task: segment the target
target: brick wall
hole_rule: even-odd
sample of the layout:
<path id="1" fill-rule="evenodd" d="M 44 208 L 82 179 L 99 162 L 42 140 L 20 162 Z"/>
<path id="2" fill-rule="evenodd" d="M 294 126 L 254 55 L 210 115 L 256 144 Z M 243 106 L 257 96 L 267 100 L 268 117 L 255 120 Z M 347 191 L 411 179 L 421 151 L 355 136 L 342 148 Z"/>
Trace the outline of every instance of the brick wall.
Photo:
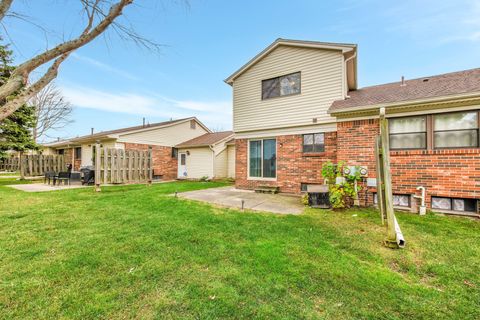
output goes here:
<path id="1" fill-rule="evenodd" d="M 152 155 L 154 175 L 162 175 L 164 180 L 169 180 L 177 178 L 177 159 L 171 157 L 172 147 L 152 145 Z M 145 144 L 125 143 L 125 150 L 148 150 L 149 145 Z"/>
<path id="2" fill-rule="evenodd" d="M 253 189 L 259 185 L 265 185 L 278 186 L 281 192 L 294 193 L 299 193 L 301 183 L 323 183 L 323 179 L 321 175 L 321 168 L 323 163 L 329 160 L 334 162 L 336 158 L 336 132 L 325 133 L 325 152 L 306 154 L 302 152 L 302 135 L 286 135 L 277 137 L 277 177 L 276 181 L 248 180 L 247 153 L 248 139 L 236 139 L 236 187 L 244 189 Z"/>
<path id="3" fill-rule="evenodd" d="M 419 194 L 416 190 L 416 186 L 424 186 L 427 190 L 427 206 L 430 206 L 431 196 L 440 196 L 466 198 L 480 198 L 480 149 L 450 149 L 446 150 L 413 150 L 391 151 L 390 155 L 392 174 L 392 185 L 394 193 L 403 194 Z M 376 171 L 374 149 L 375 136 L 379 133 L 378 120 L 357 120 L 359 121 L 342 122 L 337 125 L 337 158 L 353 165 L 369 166 L 369 177 L 376 177 Z M 360 199 L 369 204 L 373 204 L 373 193 L 377 188 L 370 188 L 360 195 Z"/>
<path id="4" fill-rule="evenodd" d="M 378 120 L 372 119 L 337 123 L 337 133 L 325 133 L 326 145 L 325 152 L 313 155 L 306 155 L 302 153 L 302 135 L 296 135 L 277 136 L 277 177 L 276 181 L 247 180 L 247 139 L 236 139 L 236 188 L 252 189 L 260 185 L 266 185 L 279 186 L 281 192 L 300 193 L 300 183 L 322 183 L 321 170 L 322 164 L 327 161 L 345 161 L 347 165 L 356 165 L 367 166 L 369 172 L 368 177 L 376 177 L 374 141 L 379 132 Z M 427 206 L 430 206 L 431 196 L 443 196 L 465 198 L 480 198 L 480 149 L 451 149 L 447 150 L 418 150 L 390 151 L 392 174 L 393 192 L 400 194 L 419 194 L 416 190 L 416 186 L 424 186 L 427 190 Z M 359 196 L 362 205 L 372 205 L 375 188 L 368 188 L 362 183 L 363 189 Z"/>

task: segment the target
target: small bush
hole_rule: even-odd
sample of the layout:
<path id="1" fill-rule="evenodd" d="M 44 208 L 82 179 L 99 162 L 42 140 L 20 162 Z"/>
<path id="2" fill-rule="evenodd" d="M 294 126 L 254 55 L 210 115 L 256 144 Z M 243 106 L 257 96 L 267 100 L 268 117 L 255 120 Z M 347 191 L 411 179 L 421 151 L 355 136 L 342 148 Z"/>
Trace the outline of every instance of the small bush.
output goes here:
<path id="1" fill-rule="evenodd" d="M 361 180 L 360 173 L 357 166 L 353 174 L 344 175 L 344 168 L 345 164 L 342 161 L 336 164 L 329 162 L 325 163 L 322 167 L 322 175 L 329 186 L 329 199 L 333 209 L 341 209 L 349 207 L 354 199 L 358 198 L 358 192 L 362 189 L 357 183 L 357 188 L 355 188 L 355 183 Z M 337 178 L 342 178 L 338 183 Z"/>

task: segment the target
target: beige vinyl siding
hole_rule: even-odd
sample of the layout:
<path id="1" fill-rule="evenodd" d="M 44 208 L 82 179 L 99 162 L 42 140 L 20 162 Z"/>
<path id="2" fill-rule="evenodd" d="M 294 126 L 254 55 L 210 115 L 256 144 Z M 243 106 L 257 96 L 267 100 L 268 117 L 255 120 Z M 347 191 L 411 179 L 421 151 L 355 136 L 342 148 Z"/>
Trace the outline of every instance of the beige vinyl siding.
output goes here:
<path id="1" fill-rule="evenodd" d="M 42 149 L 42 154 L 45 155 L 55 155 L 56 153 L 56 149 L 48 147 Z"/>
<path id="2" fill-rule="evenodd" d="M 214 169 L 215 173 L 214 177 L 217 178 L 225 178 L 227 177 L 227 173 L 228 167 L 227 163 L 228 157 L 227 150 L 226 148 L 221 151 L 221 152 L 216 154 L 215 157 Z"/>
<path id="3" fill-rule="evenodd" d="M 233 145 L 229 145 L 227 148 L 227 167 L 228 165 L 227 173 L 227 177 L 230 178 L 235 178 L 235 160 L 236 162 L 235 155 L 235 146 Z"/>
<path id="4" fill-rule="evenodd" d="M 91 142 L 93 143 L 86 143 L 81 145 L 81 156 L 82 154 L 81 162 L 81 166 L 89 166 L 93 165 L 92 156 L 93 158 L 93 147 L 95 146 L 96 142 Z M 124 144 L 120 143 L 118 143 L 114 140 L 109 140 L 105 141 L 100 141 L 101 147 L 124 149 Z"/>
<path id="5" fill-rule="evenodd" d="M 82 144 L 81 147 L 81 166 L 89 166 L 93 165 L 92 159 L 93 153 L 92 145 L 90 144 Z"/>
<path id="6" fill-rule="evenodd" d="M 343 83 L 344 79 L 343 68 L 343 55 L 340 51 L 283 46 L 279 46 L 269 54 L 238 77 L 233 84 L 233 124 L 235 132 L 307 125 L 313 125 L 312 118 L 317 118 L 317 123 L 335 122 L 334 118 L 328 115 L 327 111 L 333 101 L 343 98 Z M 301 71 L 301 93 L 294 95 L 262 100 L 261 93 L 262 80 L 293 73 Z"/>
<path id="7" fill-rule="evenodd" d="M 190 121 L 187 121 L 166 127 L 127 134 L 120 135 L 118 140 L 121 142 L 126 142 L 143 144 L 147 144 L 167 146 L 173 146 L 180 143 L 195 138 L 208 132 L 205 129 L 197 123 L 195 130 L 190 128 Z"/>
<path id="8" fill-rule="evenodd" d="M 199 179 L 205 176 L 212 178 L 213 176 L 213 153 L 209 147 L 200 147 L 196 148 L 180 149 L 178 151 L 179 153 L 189 151 L 191 155 L 187 155 L 186 159 L 186 163 L 187 179 Z"/>

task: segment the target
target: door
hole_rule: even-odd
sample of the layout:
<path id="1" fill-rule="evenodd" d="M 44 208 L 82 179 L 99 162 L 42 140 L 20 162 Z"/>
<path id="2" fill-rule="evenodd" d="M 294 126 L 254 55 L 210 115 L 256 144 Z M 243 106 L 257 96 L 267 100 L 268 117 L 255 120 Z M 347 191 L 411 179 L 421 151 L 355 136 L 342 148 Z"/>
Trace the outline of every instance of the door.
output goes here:
<path id="1" fill-rule="evenodd" d="M 186 153 L 178 153 L 178 178 L 185 178 L 187 177 L 186 158 Z"/>

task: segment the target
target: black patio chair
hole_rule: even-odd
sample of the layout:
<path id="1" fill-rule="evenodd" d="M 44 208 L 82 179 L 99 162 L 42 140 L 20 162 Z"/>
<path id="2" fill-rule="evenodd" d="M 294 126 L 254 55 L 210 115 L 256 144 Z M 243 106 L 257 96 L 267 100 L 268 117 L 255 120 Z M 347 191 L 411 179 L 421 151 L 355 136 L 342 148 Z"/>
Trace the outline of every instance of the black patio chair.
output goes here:
<path id="1" fill-rule="evenodd" d="M 51 181 L 55 179 L 56 173 L 53 171 L 47 171 L 46 173 L 45 171 L 44 178 L 44 183 L 50 184 Z"/>
<path id="2" fill-rule="evenodd" d="M 63 182 L 64 186 L 67 182 L 68 185 L 70 185 L 70 177 L 71 173 L 69 172 L 59 172 L 57 176 L 54 177 L 54 186 L 55 184 L 59 185 Z"/>

